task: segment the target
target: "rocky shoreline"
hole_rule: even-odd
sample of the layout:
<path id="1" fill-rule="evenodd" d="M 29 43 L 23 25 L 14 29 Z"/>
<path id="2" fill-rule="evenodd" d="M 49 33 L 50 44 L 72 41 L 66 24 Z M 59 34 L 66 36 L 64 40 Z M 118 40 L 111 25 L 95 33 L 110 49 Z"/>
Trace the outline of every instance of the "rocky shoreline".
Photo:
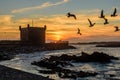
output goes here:
<path id="1" fill-rule="evenodd" d="M 120 47 L 120 42 L 109 42 L 111 43 L 107 42 L 109 43 L 99 44 L 95 46 L 97 47 Z"/>
<path id="2" fill-rule="evenodd" d="M 13 57 L 17 54 L 20 54 L 27 53 L 27 54 L 35 52 L 45 51 L 56 50 L 69 49 L 77 49 L 75 47 L 71 46 L 64 47 L 58 48 L 53 48 L 43 47 L 31 46 L 27 46 L 17 47 L 19 46 L 15 47 L 4 47 L 0 46 L 0 61 L 7 60 L 11 60 L 9 59 L 15 58 Z"/>
<path id="3" fill-rule="evenodd" d="M 84 52 L 80 53 L 83 55 L 79 56 L 75 55 L 70 55 L 64 54 L 60 56 L 50 56 L 49 58 L 45 58 L 37 62 L 34 62 L 30 64 L 45 68 L 48 70 L 39 70 L 40 73 L 47 74 L 53 74 L 57 73 L 57 75 L 61 78 L 70 78 L 75 79 L 79 77 L 86 77 L 95 76 L 99 73 L 97 72 L 92 72 L 76 71 L 64 68 L 67 66 L 75 67 L 74 66 L 72 63 L 72 62 L 76 63 L 80 62 L 78 63 L 83 62 L 96 62 L 104 64 L 105 63 L 111 62 L 111 60 L 118 60 L 118 58 L 113 56 L 110 56 L 105 53 L 99 52 L 94 52 L 90 55 Z"/>
<path id="4" fill-rule="evenodd" d="M 38 70 L 40 73 L 45 74 L 57 74 L 59 77 L 64 79 L 65 78 L 75 79 L 79 77 L 81 78 L 85 77 L 89 77 L 98 75 L 100 73 L 98 72 L 92 72 L 76 71 L 68 69 L 67 69 L 64 67 L 69 66 L 74 67 L 74 65 L 70 63 L 72 62 L 74 63 L 78 63 L 95 62 L 102 63 L 102 64 L 111 62 L 111 60 L 118 60 L 118 58 L 113 56 L 107 55 L 106 53 L 100 52 L 94 52 L 90 55 L 84 52 L 83 53 L 82 51 L 80 56 L 78 55 L 70 55 L 64 54 L 60 56 L 50 56 L 49 58 L 45 58 L 37 62 L 34 62 L 30 64 L 34 65 L 45 68 L 47 69 L 43 70 Z M 10 48 L 0 48 L 0 61 L 5 60 L 9 60 L 13 58 L 15 56 L 13 55 L 24 53 L 29 53 L 27 54 L 34 52 L 40 51 L 44 51 L 49 50 L 49 49 L 41 47 L 42 48 L 38 47 L 12 47 Z M 10 68 L 6 69 L 6 66 L 5 69 L 1 67 L 0 66 L 0 71 L 3 77 L 2 76 L 1 80 L 41 80 L 41 79 L 35 79 L 31 78 L 29 79 L 29 73 L 28 75 L 24 74 L 22 75 L 20 71 L 20 75 L 22 77 L 18 77 L 19 76 L 15 74 L 17 70 L 18 72 L 19 70 L 14 69 Z M 12 76 L 14 77 L 11 77 L 15 79 L 8 79 L 7 75 Z M 75 48 L 70 46 L 69 48 L 65 48 L 68 49 L 73 49 Z M 54 49 L 52 50 L 59 50 L 56 48 Z M 35 74 L 30 74 L 31 76 Z M 18 78 L 17 77 L 20 78 L 21 79 L 16 79 Z M 2 68 L 3 70 L 3 71 L 1 70 Z M 19 73 L 19 72 L 17 73 L 18 75 Z M 22 72 L 24 73 L 23 70 Z M 10 73 L 12 73 L 13 71 L 13 74 Z M 16 77 L 14 76 L 18 76 Z M 44 79 L 46 80 L 48 79 Z M 10 72 L 9 71 L 10 69 Z M 42 80 L 45 80 L 43 79 Z"/>
<path id="5" fill-rule="evenodd" d="M 31 46 L 24 46 L 20 47 L 16 46 L 17 47 L 13 46 L 15 47 L 6 47 L 0 46 L 0 61 L 9 60 L 13 59 L 16 54 L 21 54 L 25 53 L 29 54 L 30 53 L 42 51 L 53 50 L 69 49 L 75 49 L 75 47 L 71 46 L 69 46 L 64 48 L 60 47 L 62 48 L 48 48 L 33 46 L 35 47 Z M 14 69 L 3 66 L 0 65 L 0 80 L 51 80 L 53 79 L 46 78 L 39 75 L 32 74 L 21 71 Z"/>

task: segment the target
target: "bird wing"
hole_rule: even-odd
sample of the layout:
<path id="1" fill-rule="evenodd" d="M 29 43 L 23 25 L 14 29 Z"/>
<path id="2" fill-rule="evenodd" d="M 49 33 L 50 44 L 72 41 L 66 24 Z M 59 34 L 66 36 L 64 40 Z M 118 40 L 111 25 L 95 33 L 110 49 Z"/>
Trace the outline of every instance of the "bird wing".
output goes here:
<path id="1" fill-rule="evenodd" d="M 108 22 L 108 19 L 106 19 L 106 22 Z"/>
<path id="2" fill-rule="evenodd" d="M 103 16 L 103 9 L 101 12 L 101 16 Z"/>
<path id="3" fill-rule="evenodd" d="M 78 27 L 78 31 L 77 34 L 80 34 L 80 29 Z"/>
<path id="4" fill-rule="evenodd" d="M 92 24 L 92 23 L 89 18 L 88 20 L 90 24 L 91 26 Z"/>
<path id="5" fill-rule="evenodd" d="M 117 28 L 119 27 L 115 26 L 116 29 L 119 29 Z"/>
<path id="6" fill-rule="evenodd" d="M 68 18 L 70 13 L 68 11 L 67 16 Z"/>
<path id="7" fill-rule="evenodd" d="M 75 14 L 74 17 L 76 19 L 77 19 Z"/>
<path id="8" fill-rule="evenodd" d="M 78 27 L 78 32 L 80 32 L 80 29 Z"/>
<path id="9" fill-rule="evenodd" d="M 108 20 L 106 18 L 102 18 L 106 21 Z"/>
<path id="10" fill-rule="evenodd" d="M 117 11 L 116 7 L 114 10 L 114 13 L 113 14 L 115 15 Z"/>

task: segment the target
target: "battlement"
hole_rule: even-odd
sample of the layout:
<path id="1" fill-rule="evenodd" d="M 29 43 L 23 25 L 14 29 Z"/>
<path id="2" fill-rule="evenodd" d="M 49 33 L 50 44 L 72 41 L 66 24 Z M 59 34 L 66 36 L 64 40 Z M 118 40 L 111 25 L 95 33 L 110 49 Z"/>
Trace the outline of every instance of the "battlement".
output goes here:
<path id="1" fill-rule="evenodd" d="M 28 23 L 27 27 L 22 28 L 20 25 L 19 28 L 20 32 L 22 29 L 28 29 L 32 30 L 33 29 L 46 30 L 46 25 L 43 26 L 45 27 L 31 27 Z"/>

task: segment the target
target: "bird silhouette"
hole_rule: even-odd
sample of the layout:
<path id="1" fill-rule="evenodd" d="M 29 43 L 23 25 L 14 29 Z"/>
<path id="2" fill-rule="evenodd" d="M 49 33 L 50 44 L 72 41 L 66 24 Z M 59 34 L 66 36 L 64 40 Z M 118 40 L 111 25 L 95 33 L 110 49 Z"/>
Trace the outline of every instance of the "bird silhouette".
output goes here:
<path id="1" fill-rule="evenodd" d="M 93 27 L 95 24 L 96 23 L 92 23 L 89 18 L 88 20 L 90 25 L 89 26 L 89 27 Z"/>
<path id="2" fill-rule="evenodd" d="M 105 16 L 103 12 L 105 11 L 101 10 L 101 14 L 99 18 L 104 18 Z"/>
<path id="3" fill-rule="evenodd" d="M 105 20 L 104 25 L 109 24 L 108 19 L 104 18 L 103 19 Z"/>
<path id="4" fill-rule="evenodd" d="M 113 14 L 111 14 L 111 18 L 112 17 L 118 16 L 115 14 L 117 13 L 117 9 L 115 7 Z"/>
<path id="5" fill-rule="evenodd" d="M 113 27 L 115 28 L 115 32 L 119 31 L 120 30 L 118 26 Z"/>
<path id="6" fill-rule="evenodd" d="M 75 14 L 71 14 L 70 12 L 68 13 L 67 14 L 68 19 L 70 17 L 74 17 L 72 18 L 77 19 Z"/>
<path id="7" fill-rule="evenodd" d="M 78 31 L 77 34 L 83 35 L 80 33 L 80 29 L 78 27 Z"/>

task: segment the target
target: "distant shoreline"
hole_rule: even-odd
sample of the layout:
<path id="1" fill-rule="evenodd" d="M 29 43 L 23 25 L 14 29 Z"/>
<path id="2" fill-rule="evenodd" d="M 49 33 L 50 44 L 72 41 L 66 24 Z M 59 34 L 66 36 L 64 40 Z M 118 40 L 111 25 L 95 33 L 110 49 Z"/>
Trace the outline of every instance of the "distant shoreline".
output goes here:
<path id="1" fill-rule="evenodd" d="M 120 47 L 120 42 L 113 41 L 115 42 L 92 42 L 80 43 L 72 43 L 70 44 L 79 45 L 96 45 L 96 47 Z"/>
<path id="2" fill-rule="evenodd" d="M 57 50 L 70 49 L 77 49 L 73 46 L 69 46 L 71 45 L 65 46 L 62 45 L 58 46 L 60 44 L 55 44 L 51 45 L 52 44 L 45 46 L 19 46 L 11 45 L 13 46 L 9 45 L 9 46 L 4 45 L 0 45 L 0 61 L 7 60 L 11 60 L 9 59 L 15 58 L 13 57 L 17 54 L 19 54 L 28 53 L 26 54 L 37 52 L 46 51 Z"/>

